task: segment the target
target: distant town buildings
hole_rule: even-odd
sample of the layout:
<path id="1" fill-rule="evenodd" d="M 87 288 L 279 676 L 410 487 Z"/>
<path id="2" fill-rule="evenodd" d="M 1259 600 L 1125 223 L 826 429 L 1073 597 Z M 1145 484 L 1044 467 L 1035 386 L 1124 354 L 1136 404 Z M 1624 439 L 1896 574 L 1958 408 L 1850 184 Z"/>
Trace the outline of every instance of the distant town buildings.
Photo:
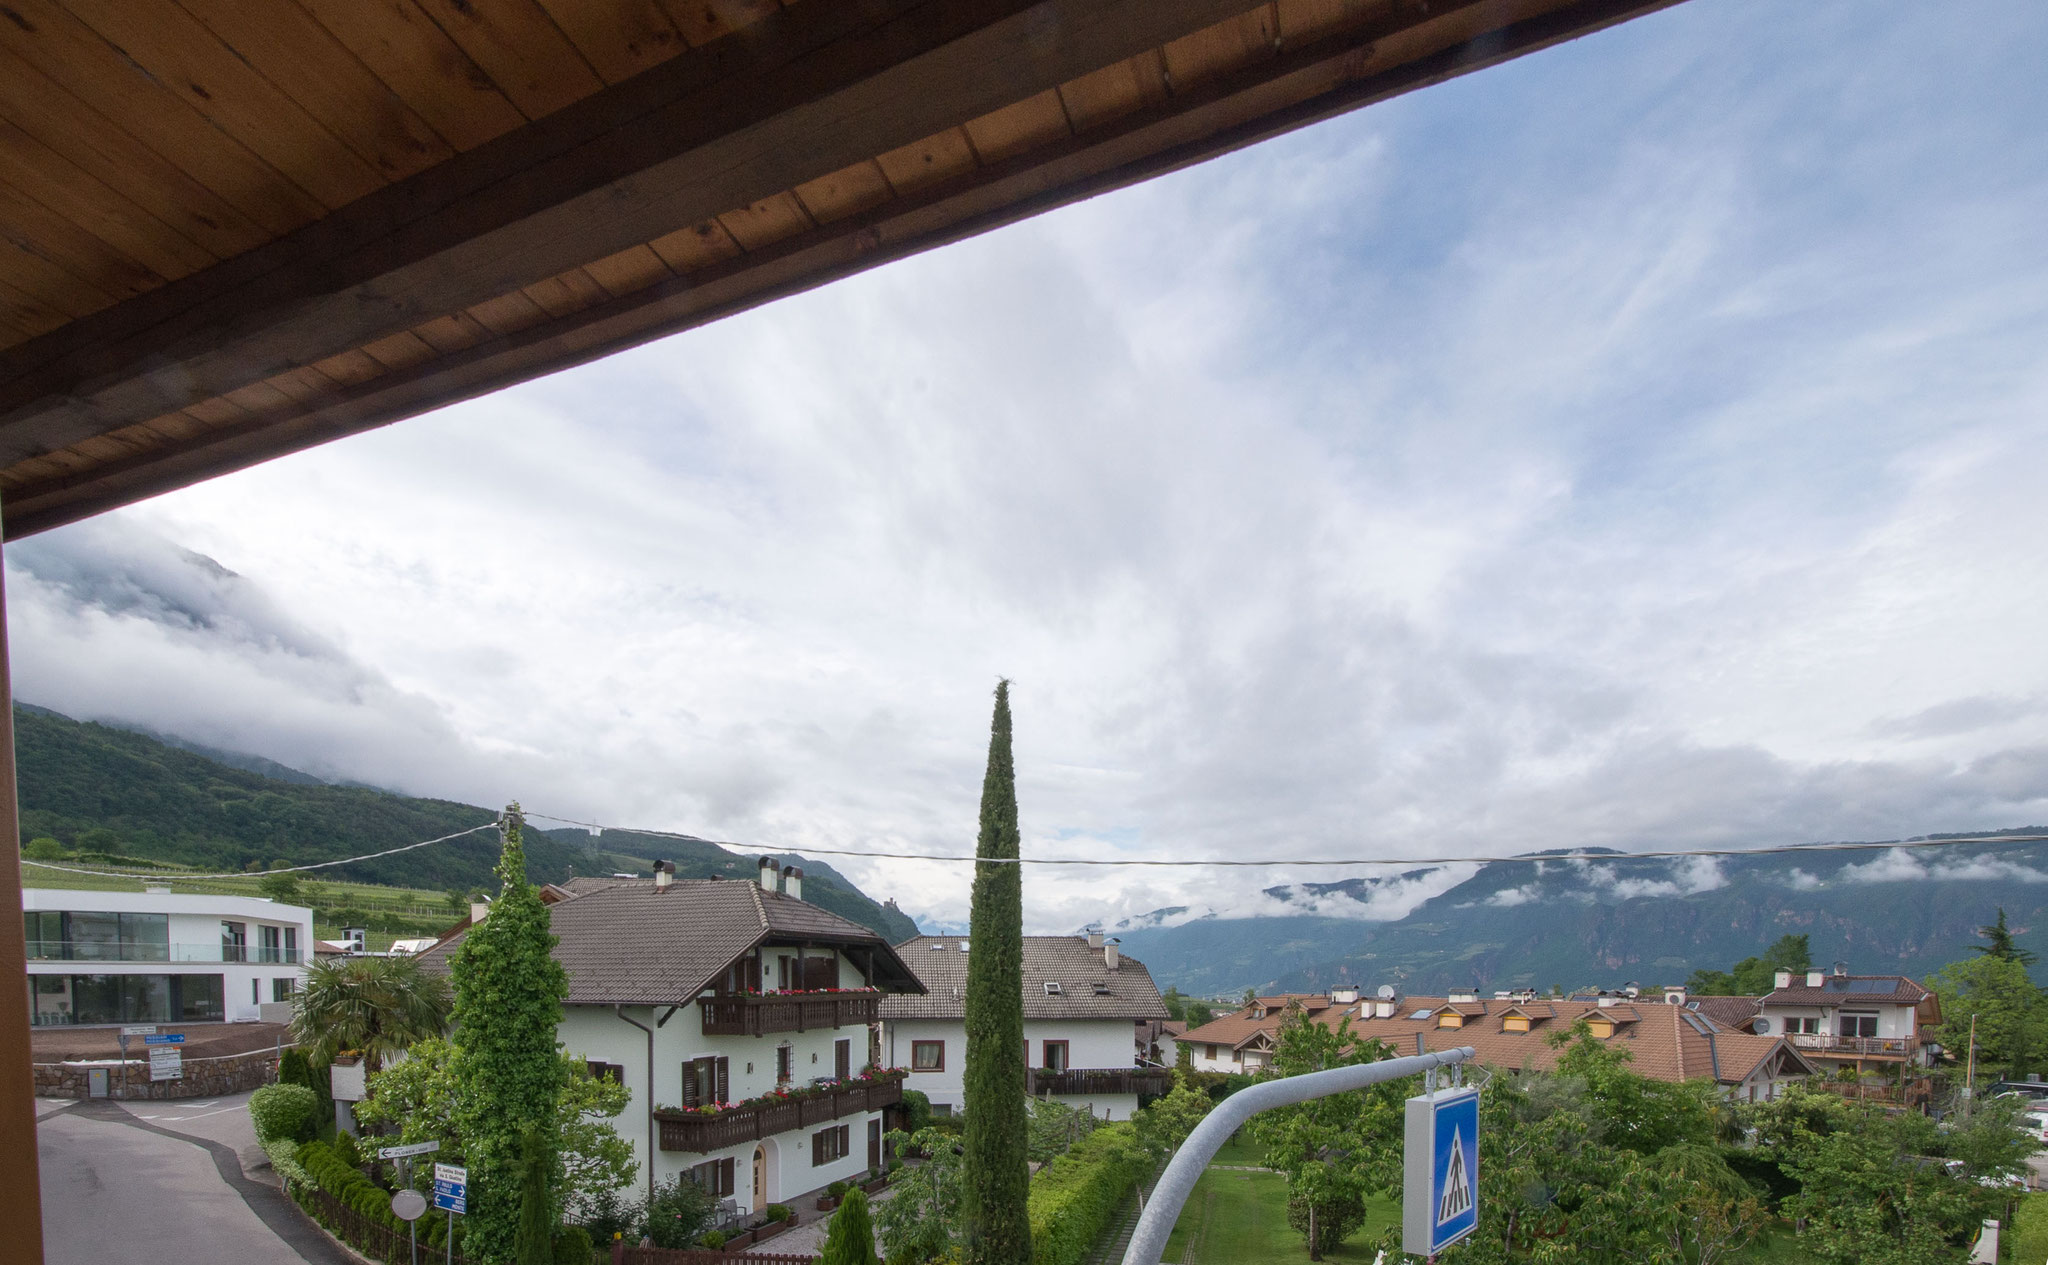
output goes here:
<path id="1" fill-rule="evenodd" d="M 1131 1118 L 1143 1096 L 1169 1091 L 1171 1072 L 1157 1064 L 1142 1066 L 1144 1052 L 1154 1049 L 1156 1025 L 1168 1022 L 1168 1012 L 1145 964 L 1119 954 L 1117 946 L 1096 932 L 1085 936 L 1025 936 L 1023 943 L 1023 1008 L 1028 1091 L 1119 1120 Z M 965 1016 L 968 940 L 958 937 L 921 936 L 897 945 L 900 956 L 924 986 L 924 993 L 891 995 L 880 1003 L 886 1061 L 910 1069 L 908 1087 L 925 1093 L 941 1115 L 959 1110 L 964 1100 Z"/>
<path id="2" fill-rule="evenodd" d="M 313 943 L 311 910 L 259 898 L 181 894 L 159 891 L 136 893 L 33 888 L 22 891 L 32 1026 L 40 1027 L 254 1020 L 266 1004 L 287 1003 L 297 990 Z"/>

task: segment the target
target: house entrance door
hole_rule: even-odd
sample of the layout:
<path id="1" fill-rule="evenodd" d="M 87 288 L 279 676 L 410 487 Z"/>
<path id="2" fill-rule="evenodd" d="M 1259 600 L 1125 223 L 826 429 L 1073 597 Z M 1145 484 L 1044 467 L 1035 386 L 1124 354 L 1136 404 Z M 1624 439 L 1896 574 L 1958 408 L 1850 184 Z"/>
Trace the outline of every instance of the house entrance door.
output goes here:
<path id="1" fill-rule="evenodd" d="M 752 1188 L 753 1194 L 752 1207 L 755 1212 L 759 1212 L 768 1203 L 767 1182 L 767 1169 L 765 1151 L 758 1146 L 753 1154 L 752 1165 Z"/>

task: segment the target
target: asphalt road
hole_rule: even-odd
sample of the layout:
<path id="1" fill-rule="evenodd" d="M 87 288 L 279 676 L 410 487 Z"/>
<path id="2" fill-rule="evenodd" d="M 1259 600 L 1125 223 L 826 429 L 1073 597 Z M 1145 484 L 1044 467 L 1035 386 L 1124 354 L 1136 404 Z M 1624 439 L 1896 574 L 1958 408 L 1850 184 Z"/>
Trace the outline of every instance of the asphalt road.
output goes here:
<path id="1" fill-rule="evenodd" d="M 245 1094 L 229 1098 L 172 1103 L 98 1101 L 66 1105 L 45 1100 L 38 1102 L 38 1134 L 46 1260 L 52 1265 L 101 1265 L 114 1260 L 148 1261 L 151 1265 L 216 1265 L 224 1260 L 345 1265 L 345 1260 L 275 1187 L 245 1175 L 241 1155 L 255 1141 L 248 1129 Z"/>

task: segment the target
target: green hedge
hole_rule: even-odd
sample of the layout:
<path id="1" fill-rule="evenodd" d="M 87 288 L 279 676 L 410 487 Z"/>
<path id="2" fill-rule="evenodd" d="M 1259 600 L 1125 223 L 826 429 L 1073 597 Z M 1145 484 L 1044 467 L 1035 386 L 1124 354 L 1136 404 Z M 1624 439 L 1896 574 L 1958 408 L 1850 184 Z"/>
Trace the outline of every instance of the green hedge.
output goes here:
<path id="1" fill-rule="evenodd" d="M 248 1100 L 248 1109 L 257 1139 L 264 1143 L 280 1140 L 307 1141 L 314 1136 L 319 1101 L 311 1089 L 295 1084 L 270 1084 L 257 1089 Z"/>
<path id="2" fill-rule="evenodd" d="M 1079 1265 L 1114 1217 L 1135 1184 L 1146 1174 L 1150 1165 L 1129 1122 L 1100 1127 L 1037 1172 L 1031 1179 L 1028 1206 L 1034 1265 Z"/>
<path id="3" fill-rule="evenodd" d="M 2035 1262 L 2048 1260 L 2048 1192 L 2028 1194 L 2020 1204 L 2013 1221 L 2010 1251 L 2015 1262 Z"/>
<path id="4" fill-rule="evenodd" d="M 403 1234 L 407 1225 L 390 1211 L 391 1192 L 385 1190 L 348 1163 L 332 1144 L 316 1141 L 299 1146 L 295 1159 L 311 1184 L 369 1220 Z M 446 1219 L 428 1215 L 418 1222 L 421 1245 L 441 1246 L 446 1241 L 447 1225 Z"/>

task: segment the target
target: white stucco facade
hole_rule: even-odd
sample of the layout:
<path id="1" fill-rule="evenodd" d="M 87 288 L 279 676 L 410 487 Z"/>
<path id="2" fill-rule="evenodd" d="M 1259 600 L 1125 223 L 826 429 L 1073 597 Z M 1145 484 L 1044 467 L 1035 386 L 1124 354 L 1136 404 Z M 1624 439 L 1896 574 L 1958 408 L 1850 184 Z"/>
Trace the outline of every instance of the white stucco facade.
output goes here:
<path id="1" fill-rule="evenodd" d="M 313 945 L 311 910 L 260 898 L 162 893 L 131 893 L 29 888 L 22 891 L 33 1026 L 237 1021 L 258 1019 L 262 1004 L 287 1000 L 298 988 Z"/>
<path id="2" fill-rule="evenodd" d="M 801 1086 L 836 1076 L 842 1051 L 849 1071 L 856 1076 L 871 1063 L 871 1029 L 866 1023 L 750 1036 L 704 1036 L 701 1006 L 693 1003 L 677 1007 L 567 1005 L 557 1033 L 564 1049 L 579 1059 L 616 1066 L 631 1098 L 615 1125 L 621 1137 L 630 1142 L 642 1167 L 636 1193 L 643 1198 L 650 1183 L 663 1183 L 701 1164 L 731 1158 L 734 1170 L 733 1198 L 741 1211 L 754 1212 L 769 1203 L 787 1202 L 836 1180 L 851 1180 L 867 1173 L 882 1133 L 880 1110 L 842 1116 L 828 1123 L 848 1129 L 848 1154 L 818 1164 L 813 1149 L 813 1136 L 827 1125 L 820 1123 L 705 1152 L 662 1149 L 652 1109 L 678 1107 L 683 1103 L 685 1065 L 696 1059 L 727 1059 L 727 1102 L 742 1102 L 777 1089 L 778 1050 L 788 1048 L 789 1084 Z M 775 978 L 777 951 L 768 951 L 766 978 Z M 845 978 L 859 978 L 853 964 L 841 958 L 840 968 Z"/>
<path id="3" fill-rule="evenodd" d="M 925 1093 L 937 1110 L 960 1112 L 964 1103 L 965 1025 L 958 1019 L 886 1020 L 883 1026 L 883 1059 L 892 1066 L 912 1069 L 904 1088 Z M 1029 1068 L 1047 1068 L 1046 1043 L 1065 1043 L 1065 1068 L 1131 1070 L 1134 1065 L 1133 1022 L 1127 1019 L 1026 1020 L 1024 1027 Z M 1101 1117 L 1118 1120 L 1129 1119 L 1139 1106 L 1137 1093 L 1052 1094 L 1061 1101 L 1077 1108 L 1085 1106 Z M 938 1044 L 943 1066 L 936 1070 L 919 1070 L 915 1062 L 918 1044 Z"/>

